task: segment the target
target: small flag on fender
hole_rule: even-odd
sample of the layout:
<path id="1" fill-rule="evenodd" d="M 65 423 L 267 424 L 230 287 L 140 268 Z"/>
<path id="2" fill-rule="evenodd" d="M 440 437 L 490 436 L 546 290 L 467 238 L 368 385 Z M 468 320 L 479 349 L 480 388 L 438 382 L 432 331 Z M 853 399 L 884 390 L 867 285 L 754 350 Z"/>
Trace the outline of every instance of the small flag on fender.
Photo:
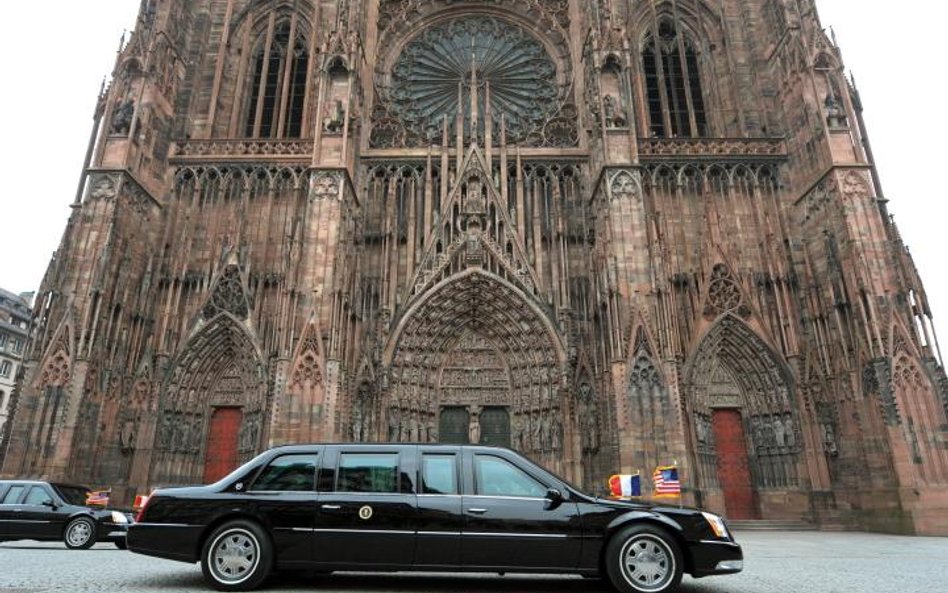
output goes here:
<path id="1" fill-rule="evenodd" d="M 661 466 L 656 468 L 653 474 L 654 494 L 657 497 L 669 496 L 676 497 L 681 495 L 681 488 L 677 466 Z"/>
<path id="2" fill-rule="evenodd" d="M 628 496 L 636 497 L 641 496 L 641 482 L 639 474 L 629 475 L 630 474 L 612 475 L 608 481 L 610 494 L 615 496 L 630 497 Z"/>
<path id="3" fill-rule="evenodd" d="M 87 493 L 86 501 L 86 505 L 97 506 L 108 506 L 111 492 L 111 488 L 107 490 L 92 491 Z"/>

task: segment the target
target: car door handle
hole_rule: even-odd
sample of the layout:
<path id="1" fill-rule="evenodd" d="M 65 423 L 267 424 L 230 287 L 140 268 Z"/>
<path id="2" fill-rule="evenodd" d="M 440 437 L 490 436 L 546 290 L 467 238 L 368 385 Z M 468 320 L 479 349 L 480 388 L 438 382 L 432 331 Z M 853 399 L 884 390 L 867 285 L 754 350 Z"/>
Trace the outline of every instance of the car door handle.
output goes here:
<path id="1" fill-rule="evenodd" d="M 487 510 L 486 508 L 469 508 L 468 511 L 469 512 L 473 514 L 484 514 L 488 511 Z"/>
<path id="2" fill-rule="evenodd" d="M 333 511 L 342 509 L 340 505 L 324 504 L 320 507 L 324 510 L 329 510 Z"/>

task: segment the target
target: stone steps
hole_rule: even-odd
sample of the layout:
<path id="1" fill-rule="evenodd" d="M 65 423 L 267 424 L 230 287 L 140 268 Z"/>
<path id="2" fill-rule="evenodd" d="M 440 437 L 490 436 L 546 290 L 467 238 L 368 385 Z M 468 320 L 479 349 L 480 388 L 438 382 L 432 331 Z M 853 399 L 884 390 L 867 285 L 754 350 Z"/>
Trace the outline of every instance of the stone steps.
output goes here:
<path id="1" fill-rule="evenodd" d="M 736 520 L 727 522 L 728 526 L 735 531 L 815 531 L 819 529 L 817 525 L 803 521 L 785 520 Z"/>

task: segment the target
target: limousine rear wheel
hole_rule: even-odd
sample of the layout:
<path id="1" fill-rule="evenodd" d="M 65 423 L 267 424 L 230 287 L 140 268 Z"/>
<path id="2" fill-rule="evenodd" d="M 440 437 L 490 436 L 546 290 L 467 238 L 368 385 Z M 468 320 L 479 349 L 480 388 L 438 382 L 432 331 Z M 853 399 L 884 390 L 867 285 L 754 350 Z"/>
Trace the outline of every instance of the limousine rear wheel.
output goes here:
<path id="1" fill-rule="evenodd" d="M 226 523 L 216 528 L 205 541 L 202 551 L 201 559 L 202 571 L 206 580 L 211 586 L 220 591 L 244 591 L 251 590 L 261 585 L 269 574 L 272 566 L 273 553 L 269 538 L 260 526 L 253 522 L 244 520 L 234 520 Z"/>
<path id="2" fill-rule="evenodd" d="M 638 524 L 624 528 L 609 541 L 606 550 L 606 567 L 609 578 L 614 587 L 622 593 L 664 593 L 676 590 L 681 580 L 683 572 L 683 559 L 678 545 L 670 535 L 659 527 L 645 524 Z"/>

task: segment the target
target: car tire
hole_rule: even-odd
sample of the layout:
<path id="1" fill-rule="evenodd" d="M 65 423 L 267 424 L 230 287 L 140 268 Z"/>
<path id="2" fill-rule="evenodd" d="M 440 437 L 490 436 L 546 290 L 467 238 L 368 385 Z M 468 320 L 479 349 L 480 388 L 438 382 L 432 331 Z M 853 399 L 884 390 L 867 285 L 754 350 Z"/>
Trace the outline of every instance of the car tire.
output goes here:
<path id="1" fill-rule="evenodd" d="M 78 517 L 69 522 L 64 530 L 63 539 L 66 546 L 70 549 L 90 549 L 96 542 L 96 524 L 90 517 Z"/>
<path id="2" fill-rule="evenodd" d="M 116 547 L 121 550 L 127 550 L 127 541 L 124 539 L 119 539 L 121 540 L 116 540 L 113 542 Z"/>
<path id="3" fill-rule="evenodd" d="M 223 524 L 212 531 L 206 539 L 202 548 L 201 559 L 202 572 L 207 583 L 217 591 L 245 591 L 252 590 L 260 586 L 270 573 L 273 565 L 273 549 L 267 534 L 257 523 L 245 520 L 235 520 Z"/>
<path id="4" fill-rule="evenodd" d="M 634 524 L 623 529 L 610 539 L 605 551 L 605 564 L 609 580 L 615 589 L 622 593 L 665 593 L 677 590 L 683 575 L 683 558 L 679 545 L 669 533 L 659 527 L 647 524 Z"/>

